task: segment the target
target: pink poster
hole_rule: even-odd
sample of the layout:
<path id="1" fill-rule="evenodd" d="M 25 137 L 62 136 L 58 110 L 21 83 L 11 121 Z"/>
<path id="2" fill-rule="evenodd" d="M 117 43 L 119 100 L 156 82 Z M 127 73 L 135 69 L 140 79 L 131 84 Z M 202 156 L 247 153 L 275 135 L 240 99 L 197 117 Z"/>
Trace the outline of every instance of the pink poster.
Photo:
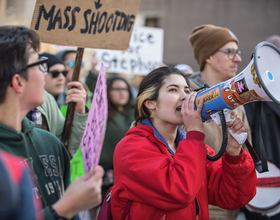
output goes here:
<path id="1" fill-rule="evenodd" d="M 85 173 L 88 173 L 91 167 L 95 169 L 99 162 L 101 152 L 105 135 L 106 129 L 108 110 L 106 83 L 105 73 L 103 64 L 102 63 L 100 70 L 97 81 L 95 89 L 93 96 L 92 103 L 89 113 L 83 136 L 81 143 L 81 147 L 83 159 L 84 169 Z"/>

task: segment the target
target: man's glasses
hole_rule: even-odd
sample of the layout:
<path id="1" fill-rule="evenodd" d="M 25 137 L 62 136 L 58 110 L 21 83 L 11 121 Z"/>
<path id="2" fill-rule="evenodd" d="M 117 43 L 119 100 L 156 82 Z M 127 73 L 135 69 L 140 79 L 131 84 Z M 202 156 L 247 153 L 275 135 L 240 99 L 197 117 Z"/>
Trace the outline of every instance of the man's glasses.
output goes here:
<path id="1" fill-rule="evenodd" d="M 234 59 L 236 56 L 237 54 L 241 59 L 241 51 L 240 50 L 230 49 L 226 49 L 224 50 L 219 50 L 217 51 L 223 52 L 228 54 L 228 58 L 232 60 L 234 60 Z"/>
<path id="2" fill-rule="evenodd" d="M 48 72 L 48 58 L 46 57 L 40 57 L 38 61 L 28 65 L 22 70 L 20 72 L 27 69 L 28 68 L 38 65 L 41 72 L 46 73 L 44 72 Z"/>
<path id="3" fill-rule="evenodd" d="M 72 62 L 65 62 L 65 65 L 69 65 L 72 69 L 74 67 L 75 63 L 75 61 L 70 61 Z M 86 62 L 82 61 L 81 66 L 84 66 L 84 63 Z"/>
<path id="4" fill-rule="evenodd" d="M 52 78 L 57 78 L 60 74 L 61 72 L 65 78 L 68 72 L 68 70 L 59 71 L 55 70 L 52 71 L 47 72 L 51 74 L 52 74 Z"/>
<path id="5" fill-rule="evenodd" d="M 23 69 L 19 71 L 18 72 L 18 73 L 23 71 L 27 69 L 28 68 L 35 66 L 39 65 L 37 66 L 39 66 L 39 70 L 43 73 L 49 72 L 48 71 L 49 68 L 48 63 L 48 58 L 46 57 L 42 57 L 44 56 L 40 57 L 38 61 L 30 64 L 28 65 Z M 12 83 L 10 86 L 12 87 Z"/>

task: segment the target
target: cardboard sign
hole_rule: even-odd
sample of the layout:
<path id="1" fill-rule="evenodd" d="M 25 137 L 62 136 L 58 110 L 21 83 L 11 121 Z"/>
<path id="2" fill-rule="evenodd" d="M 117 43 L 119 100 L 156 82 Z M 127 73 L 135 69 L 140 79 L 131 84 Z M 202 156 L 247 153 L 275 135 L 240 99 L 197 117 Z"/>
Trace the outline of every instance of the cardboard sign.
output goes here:
<path id="1" fill-rule="evenodd" d="M 81 143 L 81 148 L 83 157 L 84 169 L 85 173 L 88 173 L 91 167 L 95 169 L 99 162 L 101 152 L 105 135 L 107 122 L 108 108 L 106 87 L 106 80 L 105 75 L 104 66 L 102 65 L 99 73 L 95 89 L 89 114 L 88 118 Z"/>
<path id="2" fill-rule="evenodd" d="M 42 42 L 56 44 L 81 47 L 126 50 L 128 49 L 131 34 L 140 2 L 140 0 L 69 0 L 65 1 L 59 0 L 37 0 L 30 28 L 36 31 L 39 35 Z"/>
<path id="3" fill-rule="evenodd" d="M 132 32 L 128 51 L 104 50 L 95 49 L 96 55 L 100 62 L 104 64 L 105 70 L 106 72 L 117 73 L 130 73 L 142 75 L 146 75 L 152 70 L 156 68 L 160 67 L 163 62 L 163 36 L 164 32 L 163 29 L 149 27 L 135 26 Z"/>

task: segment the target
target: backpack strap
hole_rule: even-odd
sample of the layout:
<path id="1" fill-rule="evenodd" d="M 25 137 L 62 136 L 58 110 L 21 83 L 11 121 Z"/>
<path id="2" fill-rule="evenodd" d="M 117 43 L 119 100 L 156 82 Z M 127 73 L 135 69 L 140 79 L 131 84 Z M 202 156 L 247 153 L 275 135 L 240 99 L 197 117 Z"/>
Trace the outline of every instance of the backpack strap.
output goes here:
<path id="1" fill-rule="evenodd" d="M 98 220 L 112 220 L 111 205 L 111 199 L 112 187 L 110 187 L 107 192 L 100 209 L 98 216 Z M 125 220 L 125 219 L 129 213 L 132 205 L 132 201 L 130 200 L 128 200 L 122 219 Z"/>
<path id="2" fill-rule="evenodd" d="M 125 210 L 123 216 L 123 220 L 125 220 L 125 219 L 129 213 L 130 211 L 130 209 L 132 205 L 132 201 L 130 200 L 128 200 Z"/>
<path id="3" fill-rule="evenodd" d="M 268 171 L 268 167 L 266 154 L 263 143 L 261 131 L 261 116 L 262 102 L 258 102 L 258 114 L 257 125 L 259 129 L 258 128 L 258 133 L 254 134 L 259 137 L 259 141 L 257 142 L 256 143 L 257 148 L 258 147 L 261 159 L 261 161 L 259 158 L 256 152 L 247 139 L 246 138 L 245 144 L 253 160 L 255 165 L 255 169 L 260 173 L 266 172 Z"/>

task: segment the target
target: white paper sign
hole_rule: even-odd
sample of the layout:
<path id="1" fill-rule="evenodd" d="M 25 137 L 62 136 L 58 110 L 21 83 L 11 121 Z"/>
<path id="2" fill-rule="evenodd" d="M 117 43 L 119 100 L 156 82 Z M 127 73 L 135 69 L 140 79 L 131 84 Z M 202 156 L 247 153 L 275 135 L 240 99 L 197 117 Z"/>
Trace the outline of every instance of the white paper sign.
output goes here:
<path id="1" fill-rule="evenodd" d="M 96 53 L 96 56 L 99 60 L 103 64 L 105 68 L 105 72 L 114 73 L 120 73 L 146 75 L 152 70 L 156 68 L 160 67 L 163 61 L 163 37 L 164 31 L 160 28 L 156 28 L 139 26 L 135 26 L 132 32 L 128 51 L 111 50 L 95 49 Z M 99 69 L 99 66 L 96 67 Z"/>

